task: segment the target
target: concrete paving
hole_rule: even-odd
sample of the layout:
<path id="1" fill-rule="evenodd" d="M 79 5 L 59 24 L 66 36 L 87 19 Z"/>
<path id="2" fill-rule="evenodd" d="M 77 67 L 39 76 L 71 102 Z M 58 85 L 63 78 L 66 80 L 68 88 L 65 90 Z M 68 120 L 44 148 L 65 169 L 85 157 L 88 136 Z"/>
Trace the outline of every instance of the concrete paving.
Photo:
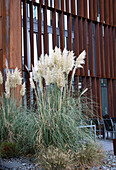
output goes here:
<path id="1" fill-rule="evenodd" d="M 113 152 L 113 140 L 110 140 L 106 139 L 108 140 L 101 139 L 96 141 L 101 145 L 104 150 L 104 151 L 109 152 L 109 151 Z"/>

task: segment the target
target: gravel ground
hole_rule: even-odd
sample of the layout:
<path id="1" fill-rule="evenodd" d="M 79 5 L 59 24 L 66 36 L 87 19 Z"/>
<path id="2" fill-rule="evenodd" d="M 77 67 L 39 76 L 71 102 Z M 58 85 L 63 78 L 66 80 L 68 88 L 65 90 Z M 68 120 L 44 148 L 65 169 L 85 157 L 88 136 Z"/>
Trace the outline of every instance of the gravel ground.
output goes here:
<path id="1" fill-rule="evenodd" d="M 39 164 L 35 164 L 31 163 L 34 162 L 29 158 L 19 157 L 21 158 L 17 158 L 5 159 L 0 159 L 0 170 L 42 170 L 39 168 Z"/>
<path id="2" fill-rule="evenodd" d="M 93 166 L 92 170 L 116 170 L 116 156 L 114 155 L 113 148 L 113 141 L 111 140 L 98 140 L 98 141 L 104 150 L 106 155 L 106 158 L 103 165 L 98 168 L 94 167 Z"/>
<path id="3" fill-rule="evenodd" d="M 26 158 L 26 159 L 22 157 L 21 158 L 17 158 L 5 159 L 1 159 L 0 157 L 0 170 L 42 170 L 39 168 L 39 164 L 33 164 L 31 159 L 30 158 Z M 98 141 L 104 150 L 105 150 L 106 158 L 103 165 L 97 168 L 95 167 L 94 167 L 90 170 L 116 170 L 116 156 L 114 156 L 113 148 L 113 144 L 112 140 L 98 140 Z"/>

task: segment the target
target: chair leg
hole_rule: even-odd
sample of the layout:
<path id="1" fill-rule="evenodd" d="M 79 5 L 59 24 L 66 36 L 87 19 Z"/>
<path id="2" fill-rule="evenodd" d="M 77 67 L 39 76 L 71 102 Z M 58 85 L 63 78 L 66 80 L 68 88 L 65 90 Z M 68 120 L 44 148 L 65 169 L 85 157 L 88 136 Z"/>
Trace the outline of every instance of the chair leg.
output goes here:
<path id="1" fill-rule="evenodd" d="M 112 132 L 112 139 L 115 139 L 115 132 Z"/>
<path id="2" fill-rule="evenodd" d="M 106 141 L 106 131 L 104 129 L 104 138 Z"/>
<path id="3" fill-rule="evenodd" d="M 101 128 L 99 131 L 99 138 L 101 138 Z"/>

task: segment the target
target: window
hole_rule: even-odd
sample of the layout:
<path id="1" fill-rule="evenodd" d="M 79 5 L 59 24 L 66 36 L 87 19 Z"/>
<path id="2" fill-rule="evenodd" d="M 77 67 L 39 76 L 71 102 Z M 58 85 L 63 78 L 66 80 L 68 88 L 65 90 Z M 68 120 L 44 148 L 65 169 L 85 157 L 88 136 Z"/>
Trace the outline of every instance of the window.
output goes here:
<path id="1" fill-rule="evenodd" d="M 38 53 L 37 48 L 38 50 L 37 43 L 37 35 L 38 34 L 34 33 L 34 67 L 38 60 Z"/>
<path id="2" fill-rule="evenodd" d="M 100 22 L 100 11 L 99 4 L 99 0 L 97 0 L 97 21 Z"/>
<path id="3" fill-rule="evenodd" d="M 38 19 L 37 10 L 37 6 L 33 6 L 33 18 L 37 20 Z"/>
<path id="4" fill-rule="evenodd" d="M 54 7 L 54 0 L 48 0 L 48 6 L 55 8 Z"/>
<path id="5" fill-rule="evenodd" d="M 102 106 L 102 116 L 109 114 L 108 113 L 108 98 L 107 85 L 107 79 L 101 79 L 101 92 Z"/>
<path id="6" fill-rule="evenodd" d="M 89 0 L 87 0 L 87 16 L 89 19 Z"/>
<path id="7" fill-rule="evenodd" d="M 61 9 L 61 0 L 58 0 L 58 9 L 62 10 Z"/>
<path id="8" fill-rule="evenodd" d="M 47 24 L 48 26 L 52 26 L 52 11 L 48 10 L 47 11 Z"/>
<path id="9" fill-rule="evenodd" d="M 52 51 L 53 47 L 52 38 L 52 34 L 50 32 L 48 35 L 48 43 L 49 49 L 48 47 L 49 51 L 48 50 L 49 55 L 50 55 Z"/>
<path id="10" fill-rule="evenodd" d="M 90 64 L 89 51 L 89 34 L 88 29 L 89 23 L 87 21 L 87 42 L 88 54 L 88 76 L 90 76 Z"/>

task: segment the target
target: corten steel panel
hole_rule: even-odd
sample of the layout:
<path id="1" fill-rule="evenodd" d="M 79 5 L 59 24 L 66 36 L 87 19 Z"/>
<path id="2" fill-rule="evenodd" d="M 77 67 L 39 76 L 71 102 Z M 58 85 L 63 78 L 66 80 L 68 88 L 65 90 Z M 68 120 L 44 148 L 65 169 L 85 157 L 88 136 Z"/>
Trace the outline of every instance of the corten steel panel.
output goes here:
<path id="1" fill-rule="evenodd" d="M 87 18 L 87 0 L 84 0 L 84 17 Z"/>
<path id="2" fill-rule="evenodd" d="M 116 106 L 115 108 L 116 102 L 116 80 L 113 80 L 112 84 L 113 86 L 113 98 L 114 110 L 114 117 L 116 117 Z"/>
<path id="3" fill-rule="evenodd" d="M 104 23 L 102 22 L 104 22 L 104 0 L 100 0 L 99 2 L 100 6 L 99 9 L 100 7 L 100 22 Z"/>
<path id="4" fill-rule="evenodd" d="M 92 100 L 91 96 L 92 98 L 91 90 L 92 86 L 91 81 L 91 77 L 86 77 L 87 89 L 88 87 L 87 93 L 86 91 L 87 95 L 87 101 L 89 104 L 89 106 L 88 106 L 90 110 L 91 114 L 90 117 L 92 118 L 93 117 L 92 104 Z"/>
<path id="5" fill-rule="evenodd" d="M 42 42 L 41 38 L 42 32 L 41 17 L 41 6 L 42 5 L 38 6 L 38 60 L 39 58 L 42 53 Z"/>
<path id="6" fill-rule="evenodd" d="M 48 0 L 45 0 L 45 5 L 48 6 Z"/>
<path id="7" fill-rule="evenodd" d="M 0 71 L 3 71 L 3 54 L 1 49 L 0 52 Z"/>
<path id="8" fill-rule="evenodd" d="M 2 0 L 0 0 L 0 16 L 2 16 Z"/>
<path id="9" fill-rule="evenodd" d="M 53 36 L 52 35 L 53 41 L 53 48 L 54 50 L 55 46 L 57 46 L 57 39 L 56 26 L 56 10 L 53 10 L 52 13 L 52 24 Z"/>
<path id="10" fill-rule="evenodd" d="M 3 37 L 3 60 L 4 66 L 2 67 L 5 67 L 6 58 L 8 59 L 9 63 L 9 68 L 13 68 L 17 67 L 21 69 L 22 69 L 22 62 L 21 45 L 21 11 L 21 2 L 20 0 L 14 1 L 16 0 L 4 0 L 3 3 Z"/>
<path id="11" fill-rule="evenodd" d="M 82 78 L 82 90 L 86 89 L 87 87 L 86 77 L 84 75 Z M 83 95 L 86 96 L 88 94 L 86 93 Z"/>
<path id="12" fill-rule="evenodd" d="M 31 66 L 34 65 L 34 41 L 33 28 L 33 2 L 31 2 L 30 5 L 30 41 L 31 55 Z"/>
<path id="13" fill-rule="evenodd" d="M 109 113 L 109 117 L 114 117 L 114 109 L 113 96 L 113 92 L 112 83 L 112 79 L 108 79 L 107 83 L 108 85 L 108 107 L 109 111 L 108 109 Z"/>
<path id="14" fill-rule="evenodd" d="M 40 4 L 43 4 L 43 0 L 40 0 Z"/>
<path id="15" fill-rule="evenodd" d="M 86 55 L 84 67 L 84 72 L 87 77 L 88 75 L 88 52 L 87 39 L 87 20 L 86 18 L 83 22 L 85 23 L 83 23 L 84 25 L 83 29 L 84 33 L 84 34 L 83 38 L 84 36 L 83 43 L 83 47 L 86 52 Z"/>
<path id="16" fill-rule="evenodd" d="M 69 0 L 66 0 L 66 12 L 69 13 Z"/>
<path id="17" fill-rule="evenodd" d="M 48 54 L 48 36 L 47 23 L 47 7 L 45 7 L 44 10 L 44 54 Z"/>
<path id="18" fill-rule="evenodd" d="M 94 0 L 93 3 L 93 10 L 94 20 L 97 21 L 97 0 Z"/>
<path id="19" fill-rule="evenodd" d="M 96 64 L 97 72 L 97 76 L 100 77 L 101 75 L 101 63 L 100 56 L 101 58 L 100 53 L 100 33 L 99 28 L 99 24 L 98 22 L 95 26 L 95 39 L 96 53 Z"/>
<path id="20" fill-rule="evenodd" d="M 12 68 L 18 67 L 18 68 L 22 69 L 22 61 L 21 44 L 21 2 L 20 0 L 16 1 L 14 0 L 10 0 L 10 29 L 9 27 L 10 31 L 10 37 L 9 37 L 10 39 L 9 44 L 10 46 L 9 53 L 10 51 L 9 56 L 9 67 Z"/>
<path id="21" fill-rule="evenodd" d="M 60 40 L 60 47 L 63 52 L 64 49 L 64 28 L 63 17 L 63 13 L 62 11 L 59 15 L 59 26 Z"/>
<path id="22" fill-rule="evenodd" d="M 92 27 L 93 29 L 92 25 L 92 21 L 88 23 L 88 32 L 89 36 L 88 34 L 89 44 L 89 50 L 88 48 L 89 52 L 89 57 L 90 71 L 90 76 L 94 76 L 94 62 L 93 49 L 93 31 Z"/>
<path id="23" fill-rule="evenodd" d="M 9 26 L 8 28 L 9 24 L 9 18 L 8 20 L 9 16 L 9 1 L 5 2 L 7 1 L 5 0 L 3 2 L 2 0 L 3 10 L 3 17 L 2 15 L 3 19 L 2 26 L 4 28 L 3 31 L 3 35 L 2 33 L 3 37 L 3 43 L 2 41 L 3 49 L 3 68 L 7 67 L 6 66 L 6 58 L 9 62 Z"/>
<path id="24" fill-rule="evenodd" d="M 71 75 L 69 73 L 68 78 L 68 90 L 70 87 L 71 79 Z M 70 95 L 72 96 L 72 85 L 71 83 Z"/>
<path id="25" fill-rule="evenodd" d="M 115 64 L 116 62 L 116 28 L 112 28 L 113 36 L 112 35 L 112 40 L 113 42 L 112 41 L 113 45 L 113 60 Z M 116 79 L 116 67 L 114 65 L 114 76 Z"/>
<path id="26" fill-rule="evenodd" d="M 71 0 L 71 13 L 74 14 L 75 14 L 76 10 L 75 12 L 75 0 Z"/>
<path id="27" fill-rule="evenodd" d="M 75 97 L 78 97 L 79 95 L 79 91 L 78 86 L 79 80 L 78 76 L 74 76 L 74 87 L 75 93 Z"/>
<path id="28" fill-rule="evenodd" d="M 2 17 L 0 17 L 0 51 L 2 48 Z"/>
<path id="29" fill-rule="evenodd" d="M 87 87 L 87 82 L 86 77 L 82 77 L 82 91 L 86 89 Z M 84 103 L 87 103 L 87 93 L 89 92 L 87 92 L 82 95 L 82 99 Z M 88 114 L 87 108 L 85 109 L 83 114 L 87 114 L 86 115 Z"/>
<path id="30" fill-rule="evenodd" d="M 115 27 L 116 25 L 116 0 L 113 0 L 113 23 Z"/>
<path id="31" fill-rule="evenodd" d="M 3 54 L 1 49 L 0 52 L 0 71 L 3 72 Z M 0 85 L 0 94 L 1 96 L 2 87 L 1 89 L 2 85 Z"/>
<path id="32" fill-rule="evenodd" d="M 109 42 L 110 56 L 110 73 L 111 73 L 110 77 L 114 78 L 114 66 L 113 53 L 113 46 L 112 42 L 113 44 L 112 37 L 112 27 L 110 27 L 109 30 Z"/>
<path id="33" fill-rule="evenodd" d="M 97 97 L 97 83 L 96 78 L 92 78 L 92 93 L 93 103 L 93 107 L 96 118 L 98 118 L 98 105 L 97 100 L 98 102 Z"/>
<path id="34" fill-rule="evenodd" d="M 24 0 L 23 3 L 23 24 L 24 38 L 24 65 L 26 65 L 27 67 L 28 63 L 27 52 L 27 14 L 26 1 Z"/>
<path id="35" fill-rule="evenodd" d="M 97 96 L 98 108 L 98 112 L 100 120 L 102 120 L 102 110 L 101 97 L 101 81 L 99 77 L 97 80 Z"/>
<path id="36" fill-rule="evenodd" d="M 110 62 L 109 49 L 109 35 L 108 26 L 105 26 L 104 29 L 104 48 L 105 52 L 104 50 L 105 54 L 105 68 L 106 74 L 106 78 L 110 78 Z"/>
<path id="37" fill-rule="evenodd" d="M 113 0 L 109 0 L 109 24 L 113 25 Z M 116 9 L 115 8 L 115 10 L 116 10 Z"/>
<path id="38" fill-rule="evenodd" d="M 78 57 L 79 53 L 79 35 L 78 22 L 78 17 L 76 17 L 78 16 L 74 17 L 74 52 L 76 57 Z M 80 69 L 77 69 L 76 73 L 74 74 L 79 75 L 80 73 Z"/>
<path id="39" fill-rule="evenodd" d="M 83 45 L 83 22 L 82 18 L 80 19 L 79 20 L 79 53 L 80 53 L 84 50 Z M 83 76 L 84 74 L 84 68 L 80 69 L 80 75 Z"/>
<path id="40" fill-rule="evenodd" d="M 67 16 L 67 22 L 68 36 L 68 50 L 70 50 L 71 52 L 72 48 L 72 18 L 71 14 Z"/>
<path id="41" fill-rule="evenodd" d="M 104 7 L 104 15 L 105 23 L 108 24 L 109 24 L 109 0 L 105 0 Z"/>
<path id="42" fill-rule="evenodd" d="M 84 2 L 83 1 L 85 0 L 80 0 L 82 1 L 78 0 L 79 4 L 79 8 L 78 15 L 84 17 Z"/>
<path id="43" fill-rule="evenodd" d="M 61 10 L 64 11 L 64 0 L 61 0 Z"/>
<path id="44" fill-rule="evenodd" d="M 54 8 L 57 9 L 58 9 L 58 0 L 55 0 L 54 3 Z"/>
<path id="45" fill-rule="evenodd" d="M 102 30 L 103 25 L 101 24 L 100 24 L 100 52 L 101 66 L 101 74 L 102 78 L 105 78 L 105 64 L 104 51 L 104 43 L 103 32 L 103 28 Z"/>
<path id="46" fill-rule="evenodd" d="M 29 77 L 30 79 L 30 74 L 27 70 L 26 75 L 26 93 L 27 101 L 27 105 L 30 109 L 31 103 L 30 96 L 31 98 L 30 91 L 30 84 Z"/>
<path id="47" fill-rule="evenodd" d="M 93 1 L 95 0 L 89 0 L 89 13 L 90 19 L 94 20 L 93 19 Z"/>

